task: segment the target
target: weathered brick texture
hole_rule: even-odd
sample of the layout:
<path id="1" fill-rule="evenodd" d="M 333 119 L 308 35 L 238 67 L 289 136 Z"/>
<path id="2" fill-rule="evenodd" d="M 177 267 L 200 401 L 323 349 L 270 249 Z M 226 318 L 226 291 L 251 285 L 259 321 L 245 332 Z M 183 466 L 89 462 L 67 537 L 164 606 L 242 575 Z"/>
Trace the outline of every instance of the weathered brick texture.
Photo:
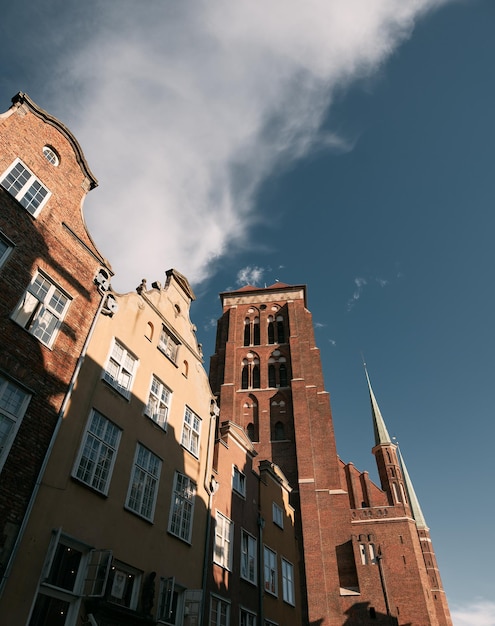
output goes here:
<path id="1" fill-rule="evenodd" d="M 100 299 L 93 281 L 98 270 L 105 262 L 87 233 L 82 214 L 82 204 L 87 191 L 97 184 L 85 162 L 76 140 L 63 125 L 20 94 L 9 111 L 0 116 L 0 177 L 18 157 L 52 194 L 36 218 L 2 187 L 0 187 L 0 233 L 14 245 L 11 254 L 0 270 L 0 373 L 30 391 L 31 399 L 0 475 L 0 573 L 5 568 L 54 430 L 62 403 Z M 10 317 L 38 269 L 42 271 L 71 298 L 71 302 L 53 345 L 49 349 Z M 60 159 L 58 166 L 49 163 L 42 152 L 45 145 L 54 148 Z"/>
<path id="2" fill-rule="evenodd" d="M 321 626 L 350 626 L 381 624 L 416 626 L 450 626 L 451 621 L 428 531 L 419 531 L 407 501 L 398 502 L 393 493 L 392 482 L 404 487 L 394 446 L 374 448 L 382 485 L 381 489 L 370 481 L 368 474 L 342 462 L 337 455 L 329 397 L 325 390 L 319 352 L 315 344 L 311 314 L 306 307 L 305 287 L 277 283 L 267 288 L 245 287 L 236 292 L 222 293 L 223 315 L 218 324 L 216 352 L 211 361 L 210 380 L 214 393 L 219 394 L 222 418 L 233 421 L 252 432 L 259 461 L 269 459 L 278 464 L 293 487 L 292 502 L 296 509 L 296 529 L 301 536 L 300 575 L 304 614 L 303 623 Z M 270 363 L 276 363 L 281 356 L 286 360 L 288 380 L 284 387 L 268 375 Z M 274 341 L 268 330 L 271 318 L 283 320 L 285 332 L 282 342 Z M 276 415 L 283 427 L 284 440 L 274 436 L 272 417 L 282 398 L 285 411 Z M 259 334 L 246 332 L 246 324 L 259 324 Z M 253 363 L 259 364 L 259 381 L 252 377 Z M 249 376 L 242 374 L 247 366 Z"/>

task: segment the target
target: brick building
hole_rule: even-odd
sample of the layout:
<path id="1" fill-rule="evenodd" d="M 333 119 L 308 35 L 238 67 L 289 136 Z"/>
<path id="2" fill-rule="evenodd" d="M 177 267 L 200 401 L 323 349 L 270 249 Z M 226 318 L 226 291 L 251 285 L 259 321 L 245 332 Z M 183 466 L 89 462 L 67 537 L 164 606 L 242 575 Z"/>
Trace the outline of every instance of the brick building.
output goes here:
<path id="1" fill-rule="evenodd" d="M 34 497 L 52 439 L 61 421 L 75 371 L 95 314 L 102 300 L 102 294 L 93 281 L 100 269 L 107 278 L 111 274 L 108 265 L 93 243 L 86 229 L 82 213 L 82 204 L 87 193 L 97 185 L 76 139 L 63 124 L 33 103 L 26 94 L 18 93 L 8 111 L 0 115 L 0 292 L 0 422 L 0 558 L 1 590 L 8 576 L 13 555 Z"/>
<path id="2" fill-rule="evenodd" d="M 278 283 L 266 288 L 247 287 L 221 294 L 223 314 L 218 324 L 215 356 L 211 357 L 210 380 L 213 391 L 218 395 L 222 419 L 231 421 L 242 427 L 251 439 L 260 463 L 266 460 L 276 463 L 284 473 L 292 489 L 291 503 L 296 512 L 295 523 L 301 550 L 299 559 L 303 618 L 302 623 L 321 626 L 350 626 L 381 624 L 408 626 L 449 626 L 451 621 L 428 530 L 408 475 L 395 444 L 390 439 L 370 385 L 376 441 L 373 450 L 378 466 L 381 488 L 370 480 L 367 473 L 341 461 L 337 454 L 328 392 L 324 388 L 319 352 L 315 344 L 311 314 L 307 309 L 305 286 Z"/>
<path id="3" fill-rule="evenodd" d="M 301 624 L 301 607 L 298 568 L 299 551 L 295 533 L 294 510 L 289 501 L 291 489 L 279 467 L 267 460 L 257 463 L 254 446 L 243 428 L 233 422 L 221 422 L 215 449 L 213 471 L 211 512 L 212 520 L 208 557 L 212 562 L 208 574 L 204 623 L 213 626 L 237 625 L 241 626 Z"/>
<path id="4" fill-rule="evenodd" d="M 451 626 L 451 622 L 428 529 L 403 460 L 389 436 L 368 378 L 375 435 L 374 452 L 382 487 L 337 456 L 330 409 L 304 286 L 278 283 L 267 288 L 248 287 L 221 295 L 223 314 L 218 323 L 216 353 L 211 359 L 209 384 L 189 311 L 194 295 L 186 278 L 175 270 L 168 270 L 165 286 L 141 284 L 134 293 L 119 295 L 110 289 L 111 270 L 86 231 L 81 209 L 85 196 L 97 183 L 69 129 L 20 93 L 0 119 L 0 498 L 0 615 L 11 624 L 33 626 L 105 626 L 153 624 L 172 626 L 354 626 L 381 624 L 400 626 Z M 214 393 L 222 409 L 219 416 Z"/>

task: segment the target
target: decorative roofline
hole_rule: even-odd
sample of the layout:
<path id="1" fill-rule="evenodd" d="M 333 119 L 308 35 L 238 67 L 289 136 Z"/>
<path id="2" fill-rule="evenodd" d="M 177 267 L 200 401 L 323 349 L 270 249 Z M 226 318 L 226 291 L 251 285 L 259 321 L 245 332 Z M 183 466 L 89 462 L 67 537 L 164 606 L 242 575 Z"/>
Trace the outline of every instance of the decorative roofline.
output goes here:
<path id="1" fill-rule="evenodd" d="M 13 105 L 18 107 L 25 106 L 35 115 L 47 123 L 55 127 L 69 142 L 72 146 L 76 155 L 77 161 L 89 180 L 89 188 L 93 189 L 98 186 L 98 181 L 91 171 L 82 150 L 81 146 L 72 133 L 65 125 L 56 118 L 40 107 L 25 93 L 19 91 L 12 99 Z"/>

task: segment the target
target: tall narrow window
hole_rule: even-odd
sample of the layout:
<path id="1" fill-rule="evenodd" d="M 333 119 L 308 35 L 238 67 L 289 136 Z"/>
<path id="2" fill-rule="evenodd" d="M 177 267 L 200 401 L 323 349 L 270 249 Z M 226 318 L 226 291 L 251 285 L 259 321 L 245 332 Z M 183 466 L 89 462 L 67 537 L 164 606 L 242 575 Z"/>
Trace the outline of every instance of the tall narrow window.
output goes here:
<path id="1" fill-rule="evenodd" d="M 194 506 L 196 491 L 196 485 L 189 477 L 179 472 L 175 472 L 174 484 L 168 529 L 170 533 L 187 542 L 191 540 Z"/>
<path id="2" fill-rule="evenodd" d="M 197 457 L 199 456 L 199 445 L 200 437 L 201 419 L 186 405 L 183 424 L 181 443 L 187 450 Z"/>
<path id="3" fill-rule="evenodd" d="M 276 387 L 276 382 L 275 365 L 269 363 L 268 368 L 268 386 L 271 387 Z"/>
<path id="4" fill-rule="evenodd" d="M 366 545 L 361 543 L 360 545 L 359 543 L 359 549 L 361 561 L 361 564 L 366 565 L 368 561 L 366 560 L 368 559 L 366 549 Z"/>
<path id="5" fill-rule="evenodd" d="M 251 325 L 250 320 L 249 318 L 245 318 L 244 323 L 244 346 L 249 346 L 251 343 Z"/>
<path id="6" fill-rule="evenodd" d="M 12 166 L 10 167 L 0 181 L 1 186 L 5 188 L 30 214 L 36 217 L 50 196 L 50 192 L 20 160 L 16 159 Z"/>
<path id="7" fill-rule="evenodd" d="M 45 275 L 38 271 L 12 314 L 12 319 L 36 337 L 44 344 L 50 347 L 53 343 L 70 303 L 70 298 Z"/>
<path id="8" fill-rule="evenodd" d="M 258 363 L 254 363 L 256 364 L 253 364 L 252 373 L 252 386 L 255 390 L 260 388 L 260 368 Z"/>
<path id="9" fill-rule="evenodd" d="M 166 429 L 168 414 L 171 398 L 171 392 L 157 377 L 153 375 L 149 397 L 145 413 L 158 424 L 161 428 Z"/>
<path id="10" fill-rule="evenodd" d="M 148 449 L 138 443 L 136 450 L 133 469 L 128 491 L 126 506 L 131 510 L 149 521 L 153 520 L 161 468 L 161 460 Z"/>
<path id="11" fill-rule="evenodd" d="M 89 419 L 83 441 L 75 465 L 73 476 L 89 486 L 102 493 L 107 494 L 121 434 L 121 430 L 97 411 L 93 410 Z"/>
<path id="12" fill-rule="evenodd" d="M 257 542 L 255 538 L 244 530 L 241 530 L 241 577 L 256 585 L 257 557 Z"/>
<path id="13" fill-rule="evenodd" d="M 163 327 L 160 335 L 158 347 L 172 362 L 176 363 L 179 344 L 178 340 L 173 337 L 169 331 L 164 327 Z"/>
<path id="14" fill-rule="evenodd" d="M 235 492 L 244 497 L 246 493 L 246 477 L 244 473 L 239 470 L 237 466 L 233 465 L 233 470 L 232 487 Z"/>
<path id="15" fill-rule="evenodd" d="M 244 389 L 248 389 L 249 387 L 249 365 L 246 359 L 244 359 L 242 364 L 241 381 L 241 388 Z"/>
<path id="16" fill-rule="evenodd" d="M 277 577 L 277 556 L 275 552 L 265 546 L 264 549 L 264 586 L 265 590 L 274 595 L 277 595 L 277 584 L 278 586 Z"/>
<path id="17" fill-rule="evenodd" d="M 256 345 L 260 345 L 260 330 L 259 317 L 255 317 L 253 321 L 253 344 Z"/>
<path id="18" fill-rule="evenodd" d="M 286 440 L 285 429 L 284 425 L 281 421 L 277 421 L 274 426 L 273 439 L 273 440 L 277 441 Z"/>
<path id="19" fill-rule="evenodd" d="M 279 366 L 279 373 L 280 387 L 286 387 L 288 383 L 287 370 L 286 364 L 282 362 Z"/>
<path id="20" fill-rule="evenodd" d="M 283 529 L 284 512 L 282 508 L 274 502 L 272 504 L 272 508 L 273 522 L 278 526 Z"/>
<path id="21" fill-rule="evenodd" d="M 256 441 L 255 436 L 255 427 L 253 423 L 249 423 L 247 426 L 246 430 L 249 438 L 252 441 Z"/>
<path id="22" fill-rule="evenodd" d="M 0 472 L 4 464 L 23 418 L 30 399 L 30 395 L 17 385 L 9 380 L 0 375 Z"/>
<path id="23" fill-rule="evenodd" d="M 268 334 L 268 344 L 274 344 L 275 342 L 275 328 L 274 321 L 272 316 L 269 316 L 268 319 L 267 336 Z"/>
<path id="24" fill-rule="evenodd" d="M 234 526 L 232 521 L 219 512 L 217 511 L 216 517 L 215 534 L 214 557 L 214 562 L 224 568 L 230 570 L 232 563 L 232 551 L 231 553 Z"/>
<path id="25" fill-rule="evenodd" d="M 13 243 L 5 236 L 0 232 L 0 267 L 6 262 L 13 248 Z"/>
<path id="26" fill-rule="evenodd" d="M 283 600 L 291 605 L 295 605 L 294 580 L 294 568 L 292 564 L 286 560 L 282 558 L 282 571 L 283 593 Z"/>
<path id="27" fill-rule="evenodd" d="M 116 389 L 120 393 L 129 399 L 132 386 L 134 375 L 137 368 L 137 358 L 129 352 L 120 342 L 114 339 L 112 348 L 103 377 L 106 381 Z"/>
<path id="28" fill-rule="evenodd" d="M 276 319 L 277 331 L 277 340 L 279 344 L 281 344 L 285 343 L 285 332 L 284 319 L 283 317 L 279 315 Z"/>

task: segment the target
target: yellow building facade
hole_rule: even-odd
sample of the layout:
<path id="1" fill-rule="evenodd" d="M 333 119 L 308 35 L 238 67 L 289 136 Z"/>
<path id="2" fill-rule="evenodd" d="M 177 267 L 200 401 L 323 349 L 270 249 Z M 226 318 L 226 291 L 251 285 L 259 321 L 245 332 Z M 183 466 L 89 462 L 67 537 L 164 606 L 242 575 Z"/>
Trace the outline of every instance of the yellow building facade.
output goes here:
<path id="1" fill-rule="evenodd" d="M 202 610 L 209 493 L 216 410 L 188 309 L 194 295 L 186 279 L 175 270 L 169 270 L 164 287 L 155 282 L 150 290 L 144 283 L 133 293 L 122 295 L 108 292 L 82 358 L 79 373 L 12 571 L 0 603 L 2 617 L 10 624 L 78 626 L 83 623 L 104 626 L 153 623 L 198 626 Z M 98 277 L 104 287 L 105 276 Z"/>

